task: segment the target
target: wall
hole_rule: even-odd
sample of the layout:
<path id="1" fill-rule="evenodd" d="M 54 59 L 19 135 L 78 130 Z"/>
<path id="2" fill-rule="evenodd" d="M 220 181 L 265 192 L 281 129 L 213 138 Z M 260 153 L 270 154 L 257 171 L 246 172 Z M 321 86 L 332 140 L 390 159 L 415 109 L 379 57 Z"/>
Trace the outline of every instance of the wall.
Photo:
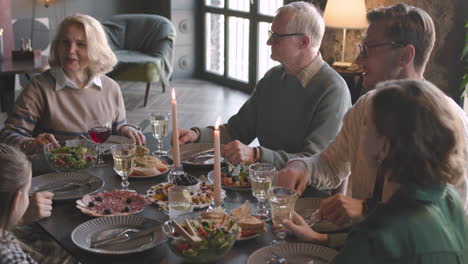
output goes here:
<path id="1" fill-rule="evenodd" d="M 460 86 L 463 68 L 460 59 L 461 53 L 464 43 L 464 22 L 467 18 L 468 0 L 448 0 L 444 1 L 422 0 L 407 0 L 403 1 L 395 0 L 366 0 L 366 6 L 368 10 L 381 6 L 387 6 L 401 2 L 411 5 L 419 7 L 427 11 L 433 18 L 436 30 L 436 43 L 425 73 L 425 78 L 434 83 L 445 92 L 457 100 L 459 99 L 461 89 Z M 342 30 L 330 29 L 327 28 L 322 45 L 322 51 L 323 57 L 327 60 L 332 58 L 339 59 L 341 55 Z M 361 40 L 364 31 L 354 30 L 349 30 L 347 36 L 346 54 L 345 61 L 353 61 L 359 52 L 356 46 Z M 319 0 L 320 4 L 322 5 L 327 0 Z"/>

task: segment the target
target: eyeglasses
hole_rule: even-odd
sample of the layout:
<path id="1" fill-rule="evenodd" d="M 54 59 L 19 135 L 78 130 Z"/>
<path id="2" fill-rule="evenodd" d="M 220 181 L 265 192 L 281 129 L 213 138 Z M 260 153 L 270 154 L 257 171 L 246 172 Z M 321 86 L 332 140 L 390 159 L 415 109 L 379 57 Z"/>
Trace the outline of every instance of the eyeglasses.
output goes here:
<path id="1" fill-rule="evenodd" d="M 379 43 L 370 45 L 366 45 L 362 44 L 363 45 L 358 44 L 358 46 L 360 53 L 359 55 L 363 57 L 368 57 L 368 50 L 374 48 L 391 45 L 391 46 L 398 47 L 405 45 L 404 43 L 398 42 L 388 42 L 384 43 Z"/>
<path id="2" fill-rule="evenodd" d="M 279 34 L 270 30 L 268 32 L 269 36 L 274 42 L 278 42 L 281 38 L 293 36 L 295 36 L 306 35 L 303 33 L 297 33 L 283 34 Z"/>

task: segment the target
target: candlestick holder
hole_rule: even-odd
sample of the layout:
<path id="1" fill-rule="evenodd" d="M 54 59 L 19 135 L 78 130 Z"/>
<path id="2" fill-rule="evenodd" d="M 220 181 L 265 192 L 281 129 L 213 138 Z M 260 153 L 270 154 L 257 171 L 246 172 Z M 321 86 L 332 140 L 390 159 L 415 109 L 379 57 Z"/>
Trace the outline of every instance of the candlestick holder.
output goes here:
<path id="1" fill-rule="evenodd" d="M 216 202 L 213 198 L 207 210 L 208 211 L 214 212 L 218 212 L 222 213 L 226 212 L 226 210 L 224 206 L 224 199 L 222 198 L 220 202 Z"/>
<path id="2" fill-rule="evenodd" d="M 176 167 L 173 163 L 171 166 L 171 169 L 167 177 L 167 181 L 171 183 L 173 183 L 175 179 L 179 176 L 184 175 L 183 165 L 177 166 Z"/>

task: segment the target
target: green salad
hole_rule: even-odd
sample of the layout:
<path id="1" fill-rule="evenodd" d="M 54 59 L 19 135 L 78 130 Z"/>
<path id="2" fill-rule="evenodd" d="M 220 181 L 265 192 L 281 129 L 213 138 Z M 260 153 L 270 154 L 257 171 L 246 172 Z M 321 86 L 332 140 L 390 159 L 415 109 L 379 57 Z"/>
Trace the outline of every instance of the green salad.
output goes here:
<path id="1" fill-rule="evenodd" d="M 237 235 L 234 231 L 231 230 L 235 224 L 235 220 L 229 220 L 227 226 L 219 226 L 219 224 L 213 221 L 202 220 L 202 222 L 190 220 L 194 230 L 201 239 L 201 243 L 197 244 L 191 244 L 182 239 L 176 239 L 171 241 L 172 245 L 178 253 L 184 257 L 189 258 L 198 259 L 202 258 L 207 260 L 217 256 L 224 255 L 229 250 L 236 239 Z M 181 236 L 176 231 L 172 234 L 175 238 Z M 186 222 L 181 224 L 184 229 L 188 230 Z"/>
<path id="2" fill-rule="evenodd" d="M 71 147 L 66 146 L 50 150 L 49 160 L 54 167 L 70 170 L 87 168 L 93 165 L 96 158 L 95 153 L 91 149 L 81 146 L 75 147 Z"/>

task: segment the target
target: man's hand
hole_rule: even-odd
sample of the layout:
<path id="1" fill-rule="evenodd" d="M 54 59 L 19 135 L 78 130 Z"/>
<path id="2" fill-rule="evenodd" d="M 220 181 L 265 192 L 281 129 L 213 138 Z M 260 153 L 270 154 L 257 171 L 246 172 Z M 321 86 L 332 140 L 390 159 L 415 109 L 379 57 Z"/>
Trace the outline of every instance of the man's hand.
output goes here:
<path id="1" fill-rule="evenodd" d="M 295 189 L 300 197 L 303 193 L 307 186 L 308 176 L 308 171 L 306 166 L 304 162 L 300 161 L 293 161 L 288 163 L 286 167 L 279 172 L 276 179 L 276 185 L 284 187 L 290 189 Z"/>
<path id="2" fill-rule="evenodd" d="M 133 127 L 129 126 L 125 126 L 120 129 L 120 134 L 133 140 L 133 142 L 137 144 L 138 145 L 142 145 L 146 144 L 146 139 L 142 132 L 138 130 Z"/>
<path id="3" fill-rule="evenodd" d="M 195 142 L 198 140 L 199 136 L 195 131 L 191 130 L 179 129 L 179 144 L 182 144 Z"/>
<path id="4" fill-rule="evenodd" d="M 51 215 L 52 207 L 52 198 L 54 194 L 50 192 L 37 192 L 31 197 L 29 205 L 23 217 L 20 222 L 20 224 L 29 224 L 40 219 L 48 217 Z"/>
<path id="5" fill-rule="evenodd" d="M 342 225 L 351 222 L 357 222 L 363 219 L 363 201 L 346 196 L 342 194 L 337 194 L 321 201 L 320 208 L 320 214 L 322 218 L 339 225 Z"/>
<path id="6" fill-rule="evenodd" d="M 235 165 L 242 163 L 246 164 L 250 164 L 254 162 L 254 149 L 242 143 L 239 140 L 235 140 L 223 146 L 222 153 L 226 159 L 230 162 Z"/>
<path id="7" fill-rule="evenodd" d="M 56 147 L 60 147 L 59 143 L 58 143 L 53 134 L 47 133 L 41 133 L 43 134 L 39 134 L 36 138 L 31 138 L 26 141 L 22 143 L 23 147 L 23 151 L 28 154 L 34 154 L 40 152 L 43 148 L 46 145 L 53 142 Z"/>
<path id="8" fill-rule="evenodd" d="M 312 230 L 303 218 L 298 214 L 295 211 L 293 216 L 292 221 L 286 219 L 282 221 L 283 225 L 297 237 L 301 240 L 308 242 L 313 242 L 322 244 L 326 244 L 328 238 L 328 234 L 321 234 Z"/>

